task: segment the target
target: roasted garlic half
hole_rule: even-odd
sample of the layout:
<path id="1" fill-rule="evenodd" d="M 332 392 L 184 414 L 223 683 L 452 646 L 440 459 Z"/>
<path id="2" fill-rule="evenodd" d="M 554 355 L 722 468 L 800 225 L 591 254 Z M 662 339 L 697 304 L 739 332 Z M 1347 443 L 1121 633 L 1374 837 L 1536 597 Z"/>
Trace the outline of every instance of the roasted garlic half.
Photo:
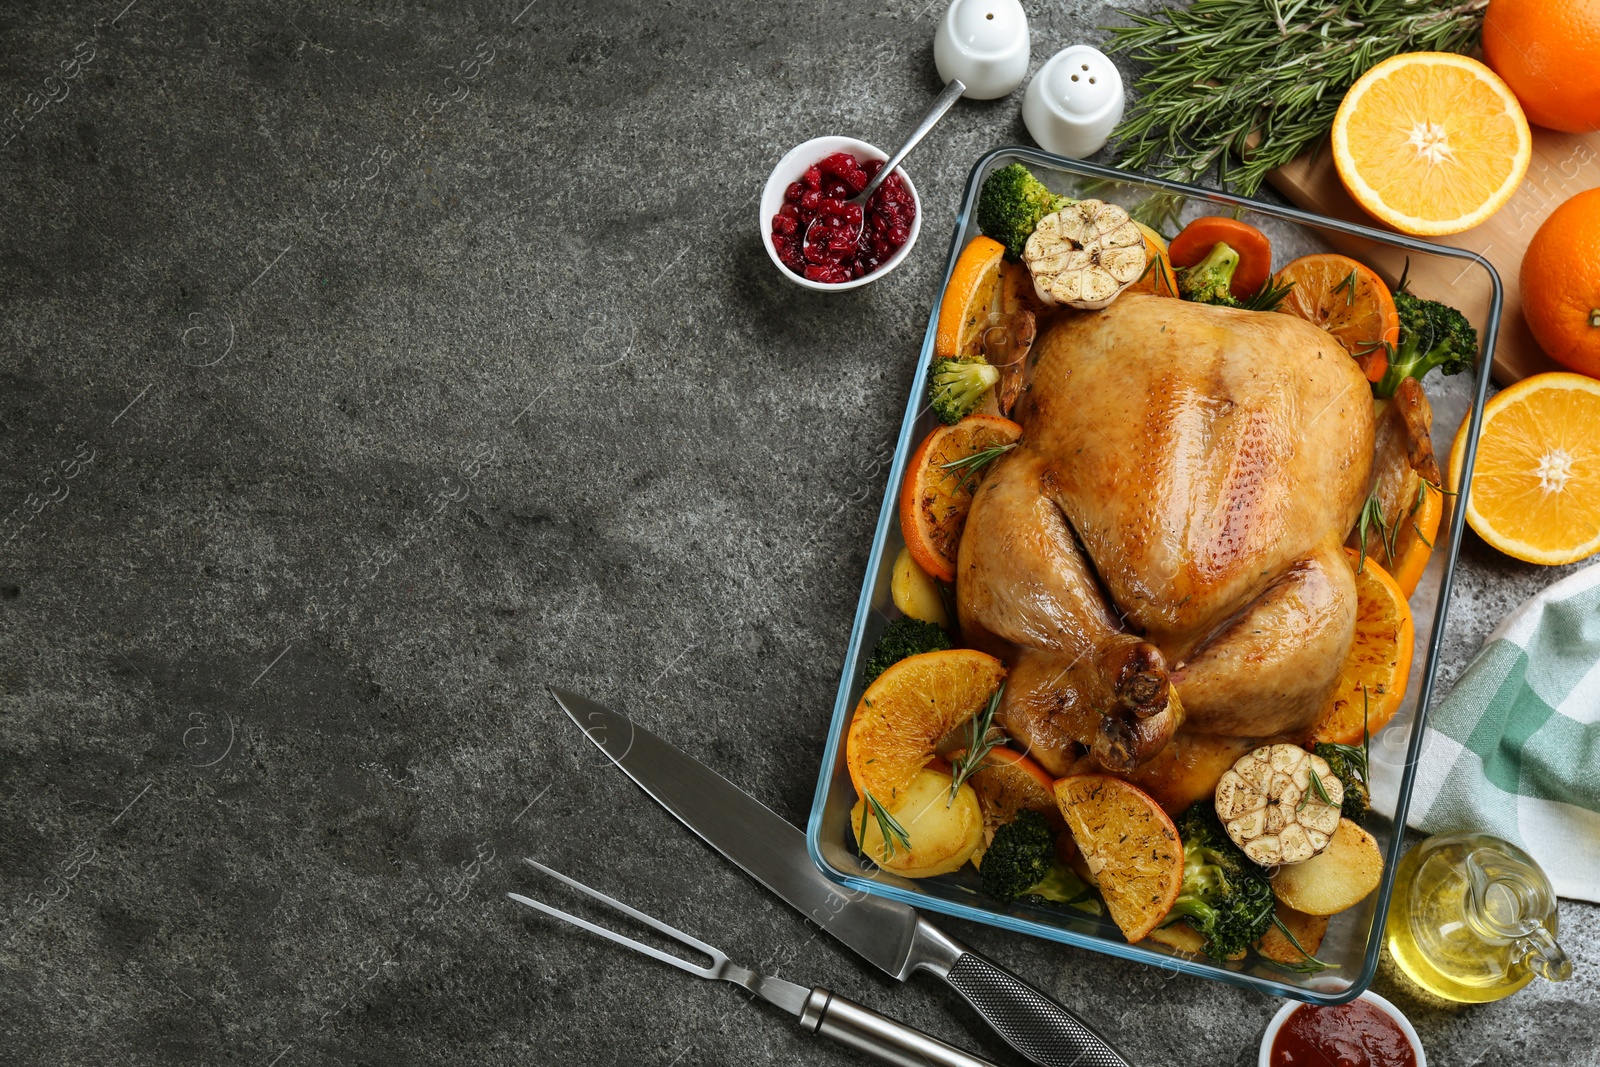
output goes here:
<path id="1" fill-rule="evenodd" d="M 1064 305 L 1084 309 L 1102 309 L 1111 303 L 1123 290 L 1143 276 L 1149 261 L 1143 233 L 1123 208 L 1097 199 L 1080 200 L 1041 219 L 1026 243 L 1022 259 L 1033 278 L 1036 295 L 1047 305 Z"/>
<path id="2" fill-rule="evenodd" d="M 1309 859 L 1325 849 L 1340 823 L 1343 786 L 1325 760 L 1293 744 L 1277 744 L 1257 749 L 1241 758 L 1221 777 L 1215 795 L 1215 810 L 1230 837 L 1252 861 L 1263 866 L 1298 863 Z"/>

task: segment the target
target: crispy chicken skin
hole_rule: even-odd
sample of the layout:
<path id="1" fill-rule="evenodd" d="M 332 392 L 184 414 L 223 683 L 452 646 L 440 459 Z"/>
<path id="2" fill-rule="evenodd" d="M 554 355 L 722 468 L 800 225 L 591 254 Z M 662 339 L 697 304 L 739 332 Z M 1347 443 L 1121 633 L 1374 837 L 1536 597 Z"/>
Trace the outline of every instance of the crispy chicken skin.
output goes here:
<path id="1" fill-rule="evenodd" d="M 1229 738 L 1260 738 L 1306 731 L 1331 690 L 1352 640 L 1356 604 L 1353 574 L 1341 547 L 1369 489 L 1375 423 L 1368 386 L 1355 363 L 1325 332 L 1288 315 L 1244 311 L 1128 293 L 1104 311 L 1064 314 L 1045 327 L 1034 344 L 1014 417 L 1025 428 L 1021 444 L 994 465 L 972 502 L 957 561 L 957 606 L 965 638 L 1004 657 L 1012 668 L 999 716 L 1057 774 L 1089 758 L 1124 773 L 1153 760 L 1181 732 Z"/>

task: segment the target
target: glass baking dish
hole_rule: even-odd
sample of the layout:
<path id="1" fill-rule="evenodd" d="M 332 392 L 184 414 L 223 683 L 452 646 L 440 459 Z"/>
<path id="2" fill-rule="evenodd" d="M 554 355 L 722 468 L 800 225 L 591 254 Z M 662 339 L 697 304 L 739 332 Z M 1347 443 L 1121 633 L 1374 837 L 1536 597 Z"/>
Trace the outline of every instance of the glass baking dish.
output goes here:
<path id="1" fill-rule="evenodd" d="M 951 875 L 915 881 L 884 872 L 856 854 L 848 817 L 855 798 L 845 765 L 843 738 L 864 687 L 860 676 L 868 654 L 887 623 L 898 614 L 889 595 L 892 564 L 903 544 L 896 502 L 907 459 L 936 422 L 924 402 L 939 303 L 936 296 L 908 399 L 843 666 L 807 833 L 810 856 L 827 876 L 849 889 L 898 900 L 918 907 L 1302 1001 L 1334 1005 L 1353 999 L 1367 987 L 1376 971 L 1394 873 L 1403 848 L 1403 828 L 1423 733 L 1419 724 L 1433 690 L 1454 568 L 1464 528 L 1463 510 L 1446 504 L 1444 543 L 1438 546 L 1411 602 L 1416 631 L 1415 655 L 1405 704 L 1371 743 L 1373 811 L 1367 825 L 1385 851 L 1386 865 L 1381 884 L 1363 903 L 1335 917 L 1316 956 L 1334 967 L 1316 974 L 1303 974 L 1272 965 L 1252 954 L 1244 962 L 1224 963 L 1187 955 L 1149 941 L 1129 945 L 1109 918 L 998 902 L 983 895 L 971 865 Z M 1427 380 L 1435 415 L 1434 437 L 1442 457 L 1471 406 L 1464 469 L 1471 471 L 1502 306 L 1502 285 L 1492 266 L 1479 255 L 1288 208 L 1016 147 L 1002 147 L 980 158 L 969 175 L 948 254 L 941 294 L 961 250 L 978 232 L 974 206 L 983 179 L 995 168 L 1021 161 L 1057 193 L 1113 201 L 1143 216 L 1161 204 L 1181 223 L 1204 214 L 1234 215 L 1269 233 L 1277 266 L 1306 253 L 1336 249 L 1369 264 L 1393 286 L 1408 259 L 1414 265 L 1430 257 L 1459 261 L 1448 292 L 1417 291 L 1419 296 L 1444 300 L 1463 311 L 1478 329 L 1482 347 L 1475 374 Z"/>

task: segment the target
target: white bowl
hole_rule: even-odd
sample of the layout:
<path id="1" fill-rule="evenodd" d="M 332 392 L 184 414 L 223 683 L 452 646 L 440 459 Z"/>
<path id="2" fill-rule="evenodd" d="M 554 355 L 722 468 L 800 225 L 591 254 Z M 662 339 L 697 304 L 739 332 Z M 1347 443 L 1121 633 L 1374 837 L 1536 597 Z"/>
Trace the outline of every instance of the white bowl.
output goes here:
<path id="1" fill-rule="evenodd" d="M 1395 1021 L 1410 1043 L 1416 1059 L 1416 1067 L 1427 1067 L 1426 1055 L 1419 1037 L 1409 1020 L 1391 1003 L 1376 993 L 1364 992 L 1357 998 L 1373 1004 Z M 1297 1001 L 1288 1001 L 1273 1017 L 1267 1027 L 1260 1046 L 1259 1067 L 1271 1067 L 1272 1046 L 1280 1030 L 1291 1014 L 1300 1009 L 1313 1006 Z"/>
<path id="2" fill-rule="evenodd" d="M 805 288 L 825 292 L 836 292 L 857 288 L 877 281 L 894 270 L 906 257 L 917 241 L 923 218 L 922 206 L 915 187 L 902 167 L 895 170 L 912 196 L 916 211 L 907 241 L 876 271 L 848 282 L 833 284 L 814 282 L 792 272 L 782 263 L 771 240 L 771 221 L 783 205 L 785 192 L 790 184 L 799 180 L 808 168 L 823 158 L 837 152 L 850 152 L 859 161 L 887 159 L 887 154 L 867 142 L 844 136 L 823 136 L 806 141 L 789 151 L 771 172 L 760 201 L 758 224 L 762 242 L 769 256 L 785 278 Z"/>

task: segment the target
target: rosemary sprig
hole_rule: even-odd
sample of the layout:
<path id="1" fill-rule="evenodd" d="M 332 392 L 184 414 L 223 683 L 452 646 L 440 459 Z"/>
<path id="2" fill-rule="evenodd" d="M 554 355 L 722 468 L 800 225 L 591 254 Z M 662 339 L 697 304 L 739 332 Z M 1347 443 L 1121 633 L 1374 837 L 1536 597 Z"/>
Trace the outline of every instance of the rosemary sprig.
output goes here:
<path id="1" fill-rule="evenodd" d="M 1292 280 L 1279 286 L 1274 277 L 1269 277 L 1255 294 L 1241 304 L 1242 309 L 1257 311 L 1276 311 L 1292 291 L 1295 284 Z"/>
<path id="2" fill-rule="evenodd" d="M 1356 272 L 1353 268 L 1340 283 L 1331 290 L 1336 294 L 1342 291 L 1345 292 L 1347 306 L 1353 305 L 1356 298 Z"/>
<path id="3" fill-rule="evenodd" d="M 1312 974 L 1331 969 L 1338 969 L 1339 965 L 1327 963 L 1318 959 L 1305 949 L 1296 936 L 1283 922 L 1274 909 L 1272 917 L 1273 923 L 1292 945 L 1305 958 L 1302 962 L 1295 964 L 1275 963 L 1274 965 L 1297 973 Z"/>
<path id="4" fill-rule="evenodd" d="M 1009 444 L 993 446 L 941 465 L 941 469 L 949 471 L 960 471 L 962 476 L 957 485 L 956 492 L 962 492 L 971 484 L 975 484 L 985 469 L 1002 455 L 1017 446 L 1014 442 Z"/>
<path id="5" fill-rule="evenodd" d="M 1368 551 L 1368 535 L 1375 527 L 1379 535 L 1379 542 L 1386 552 L 1386 561 L 1393 561 L 1396 551 L 1395 532 L 1384 516 L 1382 504 L 1376 493 L 1372 493 L 1364 504 L 1357 523 L 1357 530 L 1359 542 L 1359 555 L 1356 573 L 1363 573 Z"/>
<path id="6" fill-rule="evenodd" d="M 968 737 L 965 749 L 952 763 L 952 778 L 947 807 L 954 801 L 962 784 L 973 774 L 983 766 L 988 755 L 1001 741 L 1004 735 L 993 729 L 993 719 L 1004 690 L 1003 683 L 991 697 L 984 711 L 967 723 Z"/>
<path id="7" fill-rule="evenodd" d="M 1320 776 L 1313 766 L 1309 776 L 1311 788 L 1304 792 L 1297 807 L 1297 811 L 1303 809 L 1309 801 L 1312 792 L 1315 792 L 1322 803 L 1328 806 L 1336 806 L 1332 800 Z"/>
<path id="8" fill-rule="evenodd" d="M 1486 0 L 1198 0 L 1150 15 L 1123 12 L 1132 25 L 1112 28 L 1111 50 L 1146 65 L 1135 85 L 1138 96 L 1114 135 L 1120 140 L 1120 165 L 1192 183 L 1214 171 L 1222 184 L 1247 195 L 1257 190 L 1269 171 L 1291 160 L 1326 135 L 1346 91 L 1367 69 L 1396 54 L 1419 51 L 1471 52 L 1478 44 Z"/>
<path id="9" fill-rule="evenodd" d="M 865 855 L 864 842 L 867 814 L 872 814 L 877 823 L 884 845 L 885 859 L 895 855 L 896 845 L 910 851 L 909 834 L 887 809 L 868 791 L 864 793 L 864 803 L 860 827 L 857 836 L 859 854 Z"/>
<path id="10" fill-rule="evenodd" d="M 1431 488 L 1437 488 L 1423 478 L 1419 483 L 1417 495 L 1408 513 L 1413 529 L 1417 536 L 1431 551 L 1435 545 L 1423 532 L 1416 522 L 1415 517 L 1425 501 L 1427 491 Z"/>

